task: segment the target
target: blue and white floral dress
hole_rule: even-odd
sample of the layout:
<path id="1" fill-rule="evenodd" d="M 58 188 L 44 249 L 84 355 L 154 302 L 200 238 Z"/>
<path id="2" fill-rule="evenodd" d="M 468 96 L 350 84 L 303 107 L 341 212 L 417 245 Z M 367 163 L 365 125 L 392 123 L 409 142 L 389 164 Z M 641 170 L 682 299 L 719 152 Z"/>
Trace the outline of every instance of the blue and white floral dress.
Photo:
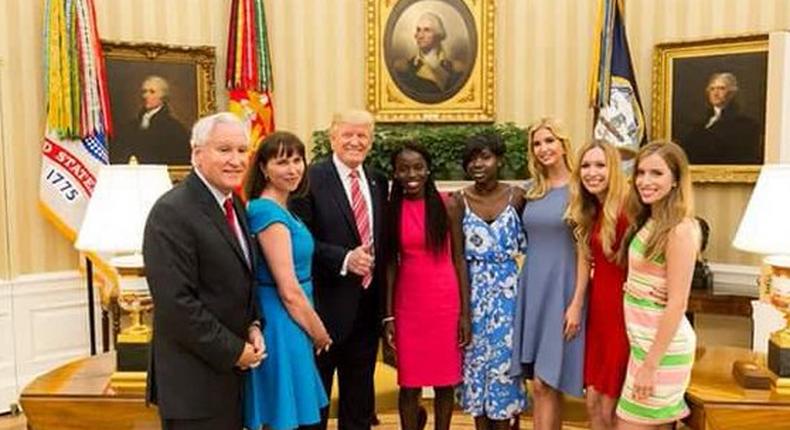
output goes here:
<path id="1" fill-rule="evenodd" d="M 470 297 L 472 340 L 465 352 L 463 368 L 463 383 L 459 390 L 460 404 L 466 412 L 476 417 L 483 416 L 497 420 L 509 419 L 526 408 L 527 403 L 521 379 L 508 376 L 512 355 L 513 323 L 516 307 L 518 268 L 516 257 L 526 251 L 526 241 L 517 210 L 510 204 L 489 224 L 469 209 L 467 202 L 462 224 L 465 240 L 465 254 L 469 275 L 471 293 Z"/>

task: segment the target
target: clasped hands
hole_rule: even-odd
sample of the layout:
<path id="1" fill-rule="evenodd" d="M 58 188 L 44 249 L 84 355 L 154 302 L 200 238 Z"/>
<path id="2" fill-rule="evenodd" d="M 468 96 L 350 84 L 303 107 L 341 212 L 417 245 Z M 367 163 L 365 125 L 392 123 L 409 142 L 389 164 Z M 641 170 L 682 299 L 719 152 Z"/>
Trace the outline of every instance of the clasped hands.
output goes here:
<path id="1" fill-rule="evenodd" d="M 248 338 L 244 346 L 243 350 L 236 363 L 236 366 L 243 370 L 257 367 L 267 355 L 266 352 L 266 344 L 260 329 L 257 325 L 251 325 L 248 330 Z"/>

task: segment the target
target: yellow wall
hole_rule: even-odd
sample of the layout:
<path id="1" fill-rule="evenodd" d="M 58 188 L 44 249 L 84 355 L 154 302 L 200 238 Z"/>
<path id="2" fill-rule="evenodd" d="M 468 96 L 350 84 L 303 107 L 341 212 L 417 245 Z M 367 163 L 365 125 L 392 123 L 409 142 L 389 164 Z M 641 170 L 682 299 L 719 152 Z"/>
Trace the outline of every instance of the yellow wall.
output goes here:
<path id="1" fill-rule="evenodd" d="M 3 122 L 0 158 L 0 179 L 7 178 L 0 213 L 0 277 L 73 268 L 77 261 L 71 247 L 37 212 L 36 205 L 40 157 L 39 145 L 43 128 L 43 100 L 41 47 L 43 0 L 0 0 L 0 110 Z M 553 115 L 563 120 L 575 142 L 582 141 L 589 127 L 586 92 L 595 0 L 498 0 L 496 16 L 496 99 L 497 119 L 525 125 L 540 116 Z M 292 130 L 307 140 L 313 129 L 325 127 L 333 110 L 365 106 L 364 72 L 365 0 L 266 0 L 275 78 L 276 121 L 279 128 Z M 627 0 L 626 24 L 646 114 L 650 113 L 651 54 L 654 44 L 665 41 L 761 32 L 790 27 L 790 1 L 780 0 Z M 217 49 L 218 106 L 226 105 L 222 88 L 229 0 L 95 0 L 101 37 L 109 40 L 146 41 L 190 45 L 214 45 Z M 759 259 L 730 249 L 729 243 L 751 189 L 748 185 L 714 185 L 697 187 L 698 212 L 710 220 L 714 234 L 707 257 L 718 262 L 753 264 Z"/>
<path id="2" fill-rule="evenodd" d="M 5 279 L 10 271 L 9 264 L 9 243 L 7 231 L 8 213 L 8 199 L 6 193 L 7 188 L 5 181 L 5 166 L 7 157 L 5 153 L 5 146 L 4 141 L 5 135 L 3 129 L 3 121 L 5 117 L 2 113 L 4 104 L 0 104 L 0 279 Z M 3 87 L 2 85 L 4 62 L 2 57 L 0 57 L 0 102 L 2 99 L 2 93 Z"/>

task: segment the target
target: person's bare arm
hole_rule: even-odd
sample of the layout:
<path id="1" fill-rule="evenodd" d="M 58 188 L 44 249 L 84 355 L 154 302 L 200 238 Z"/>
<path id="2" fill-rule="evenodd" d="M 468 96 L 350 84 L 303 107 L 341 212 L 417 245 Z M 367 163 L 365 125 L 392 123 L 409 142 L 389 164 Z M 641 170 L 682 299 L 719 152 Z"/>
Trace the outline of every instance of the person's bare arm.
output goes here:
<path id="1" fill-rule="evenodd" d="M 582 245 L 577 245 L 577 258 L 576 281 L 573 298 L 565 312 L 564 327 L 563 335 L 566 340 L 570 340 L 579 333 L 583 309 L 590 276 L 591 264 L 581 248 Z"/>
<path id="2" fill-rule="evenodd" d="M 268 266 L 272 274 L 279 295 L 288 313 L 296 322 L 311 338 L 317 350 L 321 351 L 329 347 L 332 341 L 322 322 L 305 295 L 296 276 L 292 255 L 292 245 L 290 235 L 286 226 L 280 223 L 274 223 L 267 227 L 258 234 L 258 239 Z"/>
<path id="3" fill-rule="evenodd" d="M 464 210 L 464 206 L 462 200 L 455 193 L 447 202 L 447 207 L 450 224 L 450 236 L 452 257 L 458 280 L 459 293 L 461 305 L 461 310 L 459 323 L 458 336 L 459 345 L 463 347 L 467 346 L 471 341 L 470 287 L 468 276 L 468 270 L 464 254 L 464 244 L 465 240 L 462 225 Z"/>
<path id="4" fill-rule="evenodd" d="M 395 333 L 394 320 L 394 291 L 397 279 L 397 273 L 398 265 L 396 248 L 400 245 L 395 243 L 391 243 L 391 248 L 388 252 L 386 267 L 386 281 L 385 304 L 385 317 L 383 323 L 384 334 L 385 340 L 389 346 L 395 349 L 394 338 Z"/>

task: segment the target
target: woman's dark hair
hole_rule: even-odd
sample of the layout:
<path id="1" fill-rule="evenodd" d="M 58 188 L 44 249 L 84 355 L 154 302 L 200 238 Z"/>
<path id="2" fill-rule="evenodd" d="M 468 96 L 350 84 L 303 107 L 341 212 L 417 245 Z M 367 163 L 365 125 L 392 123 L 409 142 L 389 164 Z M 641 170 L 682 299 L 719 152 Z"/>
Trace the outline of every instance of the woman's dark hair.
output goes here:
<path id="1" fill-rule="evenodd" d="M 250 163 L 245 181 L 244 188 L 246 198 L 249 199 L 257 198 L 268 184 L 268 179 L 262 170 L 270 160 L 281 157 L 290 157 L 296 154 L 302 157 L 305 168 L 303 176 L 297 188 L 292 194 L 297 195 L 303 195 L 307 188 L 307 174 L 305 154 L 305 146 L 298 137 L 291 133 L 286 131 L 276 131 L 263 139 L 254 154 Z"/>
<path id="2" fill-rule="evenodd" d="M 486 149 L 490 150 L 496 157 L 501 159 L 505 155 L 506 148 L 502 137 L 494 131 L 483 131 L 467 138 L 462 157 L 462 166 L 465 171 L 473 159 Z"/>
<path id="3" fill-rule="evenodd" d="M 447 241 L 449 228 L 449 219 L 446 208 L 434 182 L 432 168 L 432 158 L 427 150 L 416 141 L 408 141 L 391 154 L 391 164 L 393 172 L 395 172 L 396 161 L 399 155 L 406 151 L 412 151 L 420 154 L 425 161 L 428 171 L 428 175 L 424 186 L 426 238 L 427 247 L 435 254 L 442 252 Z M 401 209 L 404 192 L 402 187 L 398 180 L 393 177 L 393 181 L 388 210 L 389 214 L 389 235 L 393 242 L 393 252 L 397 253 L 400 248 L 400 233 Z"/>

